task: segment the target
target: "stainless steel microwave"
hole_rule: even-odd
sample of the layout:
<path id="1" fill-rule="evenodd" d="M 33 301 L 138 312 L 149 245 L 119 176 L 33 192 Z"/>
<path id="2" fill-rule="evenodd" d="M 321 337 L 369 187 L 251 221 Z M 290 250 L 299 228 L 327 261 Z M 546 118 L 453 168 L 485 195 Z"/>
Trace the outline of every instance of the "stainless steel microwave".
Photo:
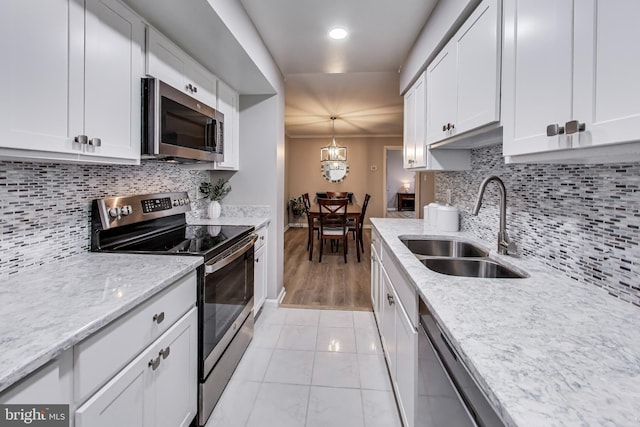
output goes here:
<path id="1" fill-rule="evenodd" d="M 142 78 L 142 159 L 150 158 L 181 163 L 207 162 L 224 161 L 224 115 L 213 108 L 197 100 L 175 88 L 155 78 Z"/>

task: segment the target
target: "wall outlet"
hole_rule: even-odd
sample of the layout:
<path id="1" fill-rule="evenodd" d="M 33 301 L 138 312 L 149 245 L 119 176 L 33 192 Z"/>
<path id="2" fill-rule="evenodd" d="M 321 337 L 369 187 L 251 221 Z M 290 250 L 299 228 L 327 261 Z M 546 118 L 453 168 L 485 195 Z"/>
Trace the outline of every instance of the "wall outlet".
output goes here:
<path id="1" fill-rule="evenodd" d="M 378 168 L 377 165 L 374 164 L 370 166 L 370 170 L 375 172 L 375 170 L 376 172 Z"/>

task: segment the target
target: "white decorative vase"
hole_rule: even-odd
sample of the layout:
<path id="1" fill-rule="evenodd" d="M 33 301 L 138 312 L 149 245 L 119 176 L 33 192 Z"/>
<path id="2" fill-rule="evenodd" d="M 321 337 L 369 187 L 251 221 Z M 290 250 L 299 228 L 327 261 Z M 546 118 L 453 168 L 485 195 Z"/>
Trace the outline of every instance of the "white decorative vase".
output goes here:
<path id="1" fill-rule="evenodd" d="M 209 203 L 207 211 L 208 217 L 210 219 L 216 219 L 220 217 L 221 211 L 221 206 L 219 202 L 214 200 Z"/>

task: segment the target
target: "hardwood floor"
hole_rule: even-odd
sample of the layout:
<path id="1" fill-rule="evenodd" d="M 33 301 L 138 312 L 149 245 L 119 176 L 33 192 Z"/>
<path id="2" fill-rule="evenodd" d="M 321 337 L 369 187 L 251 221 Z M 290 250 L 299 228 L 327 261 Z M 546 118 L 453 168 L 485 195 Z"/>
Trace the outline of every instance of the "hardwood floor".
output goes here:
<path id="1" fill-rule="evenodd" d="M 322 263 L 318 263 L 319 247 L 319 241 L 314 239 L 314 245 L 313 261 L 308 260 L 309 253 L 305 250 L 307 242 L 307 228 L 291 228 L 285 232 L 284 251 L 284 284 L 286 295 L 281 305 L 287 307 L 362 310 L 371 311 L 370 282 L 370 240 L 371 232 L 368 228 L 364 230 L 363 242 L 365 251 L 361 256 L 361 262 L 357 263 L 356 252 L 356 243 L 350 236 L 349 241 L 347 262 L 345 265 L 342 250 L 331 253 L 329 244 L 325 246 Z"/>

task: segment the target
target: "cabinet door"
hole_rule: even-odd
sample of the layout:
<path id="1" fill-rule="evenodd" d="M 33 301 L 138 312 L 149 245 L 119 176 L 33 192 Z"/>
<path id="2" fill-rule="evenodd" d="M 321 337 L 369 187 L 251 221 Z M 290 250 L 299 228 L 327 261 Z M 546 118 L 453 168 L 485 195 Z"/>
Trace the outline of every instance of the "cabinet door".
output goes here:
<path id="1" fill-rule="evenodd" d="M 640 2 L 631 0 L 602 1 L 591 0 L 576 3 L 574 102 L 575 112 L 571 118 L 585 124 L 585 131 L 573 135 L 573 147 L 582 147 L 631 141 L 640 139 L 640 53 L 640 28 L 637 21 L 640 14 Z"/>
<path id="2" fill-rule="evenodd" d="M 141 79 L 144 74 L 144 23 L 132 12 L 117 0 L 86 0 L 85 71 L 84 134 L 88 136 L 90 142 L 85 148 L 84 154 L 93 157 L 106 157 L 128 159 L 138 162 L 140 157 Z M 91 144 L 91 138 L 100 138 L 101 144 L 97 146 Z"/>
<path id="3" fill-rule="evenodd" d="M 239 97 L 238 93 L 221 81 L 218 80 L 217 91 L 217 102 L 216 109 L 224 114 L 224 161 L 215 163 L 215 169 L 230 170 L 239 170 Z"/>
<path id="4" fill-rule="evenodd" d="M 426 166 L 426 107 L 427 103 L 426 82 L 426 74 L 423 73 L 414 86 L 414 116 L 413 120 L 414 130 L 414 135 L 413 140 L 414 146 L 413 150 L 414 154 L 412 166 L 414 168 L 421 168 Z"/>
<path id="5" fill-rule="evenodd" d="M 149 348 L 134 360 L 75 412 L 75 427 L 105 427 L 122 426 L 138 427 L 150 425 L 148 421 L 153 418 L 153 395 L 152 391 L 153 385 L 149 361 L 157 357 L 155 348 Z"/>
<path id="6" fill-rule="evenodd" d="M 7 148 L 77 154 L 81 149 L 79 145 L 73 143 L 73 137 L 82 132 L 81 120 L 77 120 L 72 125 L 69 121 L 69 110 L 82 108 L 83 39 L 84 35 L 83 17 L 84 11 L 77 1 L 63 0 L 41 0 L 37 1 L 5 0 L 0 3 L 0 47 L 3 57 L 3 63 L 0 67 L 0 102 L 2 113 L 0 117 L 0 146 Z"/>
<path id="7" fill-rule="evenodd" d="M 253 311 L 255 316 L 264 303 L 266 298 L 267 284 L 267 261 L 266 244 L 264 244 L 255 252 L 254 259 L 254 304 Z"/>
<path id="8" fill-rule="evenodd" d="M 430 144 L 446 138 L 452 135 L 452 126 L 455 126 L 456 116 L 456 101 L 457 97 L 456 70 L 456 59 L 455 44 L 450 42 L 434 60 L 427 69 L 427 143 Z"/>
<path id="9" fill-rule="evenodd" d="M 146 69 L 147 74 L 161 80 L 177 89 L 184 91 L 186 90 L 185 80 L 186 66 L 186 59 L 184 53 L 174 44 L 153 28 L 149 27 L 147 30 L 147 46 Z"/>
<path id="10" fill-rule="evenodd" d="M 155 405 L 155 422 L 148 424 L 157 427 L 188 427 L 196 414 L 197 390 L 197 320 L 195 307 L 170 330 L 160 346 L 157 354 L 163 358 L 158 369 L 152 372 L 154 379 Z"/>
<path id="11" fill-rule="evenodd" d="M 185 80 L 187 85 L 191 85 L 192 89 L 188 90 L 189 95 L 201 101 L 212 108 L 216 108 L 216 104 L 217 100 L 216 95 L 216 88 L 217 80 L 214 75 L 194 60 L 189 57 L 185 62 Z"/>
<path id="12" fill-rule="evenodd" d="M 380 289 L 381 285 L 380 280 L 380 263 L 374 246 L 372 243 L 371 248 L 371 301 L 374 315 L 379 326 L 381 321 L 380 316 Z"/>
<path id="13" fill-rule="evenodd" d="M 403 424 L 408 427 L 414 426 L 415 422 L 415 401 L 417 393 L 417 386 L 416 377 L 418 373 L 417 366 L 417 333 L 403 309 L 399 305 L 396 308 L 396 366 L 395 379 L 401 415 L 403 419 Z"/>
<path id="14" fill-rule="evenodd" d="M 455 41 L 457 56 L 457 108 L 454 133 L 459 134 L 499 120 L 500 86 L 500 57 L 499 6 L 495 0 L 485 0 L 477 8 L 457 33 Z"/>
<path id="15" fill-rule="evenodd" d="M 403 145 L 403 165 L 404 169 L 413 167 L 413 164 L 415 160 L 415 88 L 411 87 L 408 92 L 404 96 L 404 112 Z"/>
<path id="16" fill-rule="evenodd" d="M 566 135 L 546 136 L 547 125 L 556 124 L 562 125 L 572 118 L 573 57 L 573 20 L 574 1 L 538 0 L 513 0 L 504 2 L 504 18 L 503 81 L 502 85 L 503 103 L 502 109 L 503 127 L 503 151 L 505 156 L 540 152 L 568 147 Z"/>
<path id="17" fill-rule="evenodd" d="M 389 366 L 392 378 L 395 377 L 396 362 L 395 357 L 395 351 L 396 339 L 395 334 L 396 328 L 395 324 L 396 320 L 396 299 L 391 282 L 384 268 L 380 267 L 381 289 L 381 304 L 382 322 L 381 335 L 383 347 Z"/>

